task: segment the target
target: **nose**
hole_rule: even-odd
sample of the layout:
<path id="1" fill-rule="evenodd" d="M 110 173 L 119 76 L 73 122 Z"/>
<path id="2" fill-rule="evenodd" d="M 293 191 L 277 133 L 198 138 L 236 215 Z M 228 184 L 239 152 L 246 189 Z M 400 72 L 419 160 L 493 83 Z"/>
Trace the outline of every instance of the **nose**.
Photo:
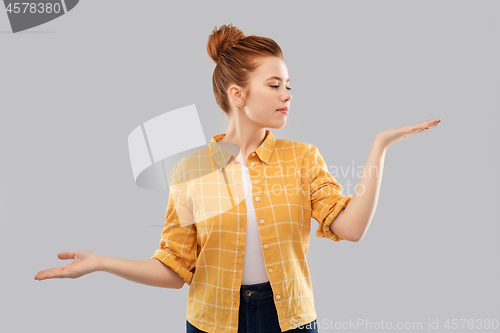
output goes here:
<path id="1" fill-rule="evenodd" d="M 292 99 L 292 94 L 291 96 L 290 92 L 287 91 L 287 93 L 284 98 L 283 100 L 284 102 L 288 101 Z"/>

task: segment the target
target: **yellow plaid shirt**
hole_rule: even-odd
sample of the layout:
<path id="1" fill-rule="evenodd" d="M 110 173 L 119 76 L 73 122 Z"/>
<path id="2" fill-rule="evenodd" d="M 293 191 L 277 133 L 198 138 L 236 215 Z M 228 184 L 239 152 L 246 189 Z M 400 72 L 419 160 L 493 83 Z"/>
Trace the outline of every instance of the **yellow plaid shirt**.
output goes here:
<path id="1" fill-rule="evenodd" d="M 243 273 L 246 234 L 247 212 L 243 190 L 240 163 L 217 144 L 226 134 L 214 135 L 209 145 L 181 159 L 170 171 L 170 190 L 165 223 L 161 236 L 160 247 L 151 258 L 156 258 L 179 274 L 189 286 L 186 320 L 201 330 L 213 333 L 237 333 L 241 282 Z M 328 171 L 327 166 L 318 149 L 312 144 L 275 138 L 267 129 L 265 140 L 247 159 L 252 186 L 252 194 L 265 263 L 282 332 L 296 327 L 297 323 L 308 323 L 317 318 L 314 304 L 313 291 L 306 256 L 309 246 L 311 217 L 319 223 L 315 236 L 339 242 L 343 239 L 331 232 L 328 226 L 353 197 L 342 194 L 340 185 Z"/>

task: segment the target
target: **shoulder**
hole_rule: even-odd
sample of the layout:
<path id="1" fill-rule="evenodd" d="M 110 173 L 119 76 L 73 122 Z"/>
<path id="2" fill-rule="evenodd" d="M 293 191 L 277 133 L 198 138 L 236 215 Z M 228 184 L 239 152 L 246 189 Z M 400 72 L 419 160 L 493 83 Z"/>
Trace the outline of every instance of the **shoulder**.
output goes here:
<path id="1" fill-rule="evenodd" d="M 302 149 L 310 149 L 315 146 L 312 145 L 312 144 L 304 142 L 282 139 L 277 139 L 276 142 L 276 148 L 279 149 L 289 148 Z"/>
<path id="2" fill-rule="evenodd" d="M 310 143 L 298 141 L 282 139 L 277 139 L 276 142 L 276 150 L 279 150 L 292 151 L 296 154 L 304 156 L 309 156 L 310 153 L 318 149 L 317 148 L 317 147 Z"/>
<path id="3" fill-rule="evenodd" d="M 201 172 L 200 167 L 200 162 L 203 161 L 208 160 L 209 155 L 208 146 L 203 147 L 181 158 L 172 168 L 170 172 L 170 182 L 176 183 L 180 181 L 186 181 L 200 176 L 198 175 L 192 175 L 188 174 L 196 171 Z"/>

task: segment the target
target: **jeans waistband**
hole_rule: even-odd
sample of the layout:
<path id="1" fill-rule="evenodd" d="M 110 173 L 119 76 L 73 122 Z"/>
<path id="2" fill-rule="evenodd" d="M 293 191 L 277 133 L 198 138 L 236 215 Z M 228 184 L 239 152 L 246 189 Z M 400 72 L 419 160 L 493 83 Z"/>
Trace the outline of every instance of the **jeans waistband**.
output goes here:
<path id="1" fill-rule="evenodd" d="M 269 281 L 257 284 L 247 285 L 241 285 L 240 292 L 240 299 L 246 302 L 272 297 L 273 293 L 271 285 Z"/>

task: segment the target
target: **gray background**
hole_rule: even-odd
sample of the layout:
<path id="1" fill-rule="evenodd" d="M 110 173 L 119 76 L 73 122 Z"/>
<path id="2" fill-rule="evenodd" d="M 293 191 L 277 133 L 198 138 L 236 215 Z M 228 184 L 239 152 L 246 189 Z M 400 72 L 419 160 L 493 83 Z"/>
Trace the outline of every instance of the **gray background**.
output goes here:
<path id="1" fill-rule="evenodd" d="M 84 1 L 58 20 L 12 35 L 5 11 L 0 14 L 1 76 L 0 251 L 2 267 L 0 332 L 79 332 L 184 332 L 188 285 L 176 291 L 137 284 L 101 271 L 76 279 L 33 280 L 38 271 L 71 263 L 57 259 L 57 253 L 85 248 L 105 255 L 133 259 L 148 259 L 159 246 L 168 192 L 159 190 L 145 190 L 134 184 L 127 147 L 128 134 L 147 119 L 195 103 L 208 141 L 213 135 L 226 132 L 228 123 L 215 102 L 211 81 L 214 66 L 206 51 L 207 39 L 215 25 L 233 23 L 247 34 L 271 37 L 282 47 L 289 70 L 293 99 L 285 129 L 272 130 L 276 137 L 312 143 L 318 147 L 345 194 L 353 194 L 375 135 L 386 128 L 411 125 L 435 118 L 443 119 L 437 127 L 394 144 L 388 149 L 377 210 L 365 238 L 359 243 L 329 241 L 312 236 L 308 255 L 320 331 L 334 331 L 334 325 L 365 320 L 374 323 L 423 322 L 425 332 L 429 321 L 439 320 L 440 330 L 447 319 L 500 319 L 499 256 L 498 180 L 498 119 L 500 88 L 500 1 L 396 1 L 228 2 L 111 1 Z M 356 331 L 375 331 L 361 326 Z M 313 231 L 318 222 L 311 220 Z"/>

